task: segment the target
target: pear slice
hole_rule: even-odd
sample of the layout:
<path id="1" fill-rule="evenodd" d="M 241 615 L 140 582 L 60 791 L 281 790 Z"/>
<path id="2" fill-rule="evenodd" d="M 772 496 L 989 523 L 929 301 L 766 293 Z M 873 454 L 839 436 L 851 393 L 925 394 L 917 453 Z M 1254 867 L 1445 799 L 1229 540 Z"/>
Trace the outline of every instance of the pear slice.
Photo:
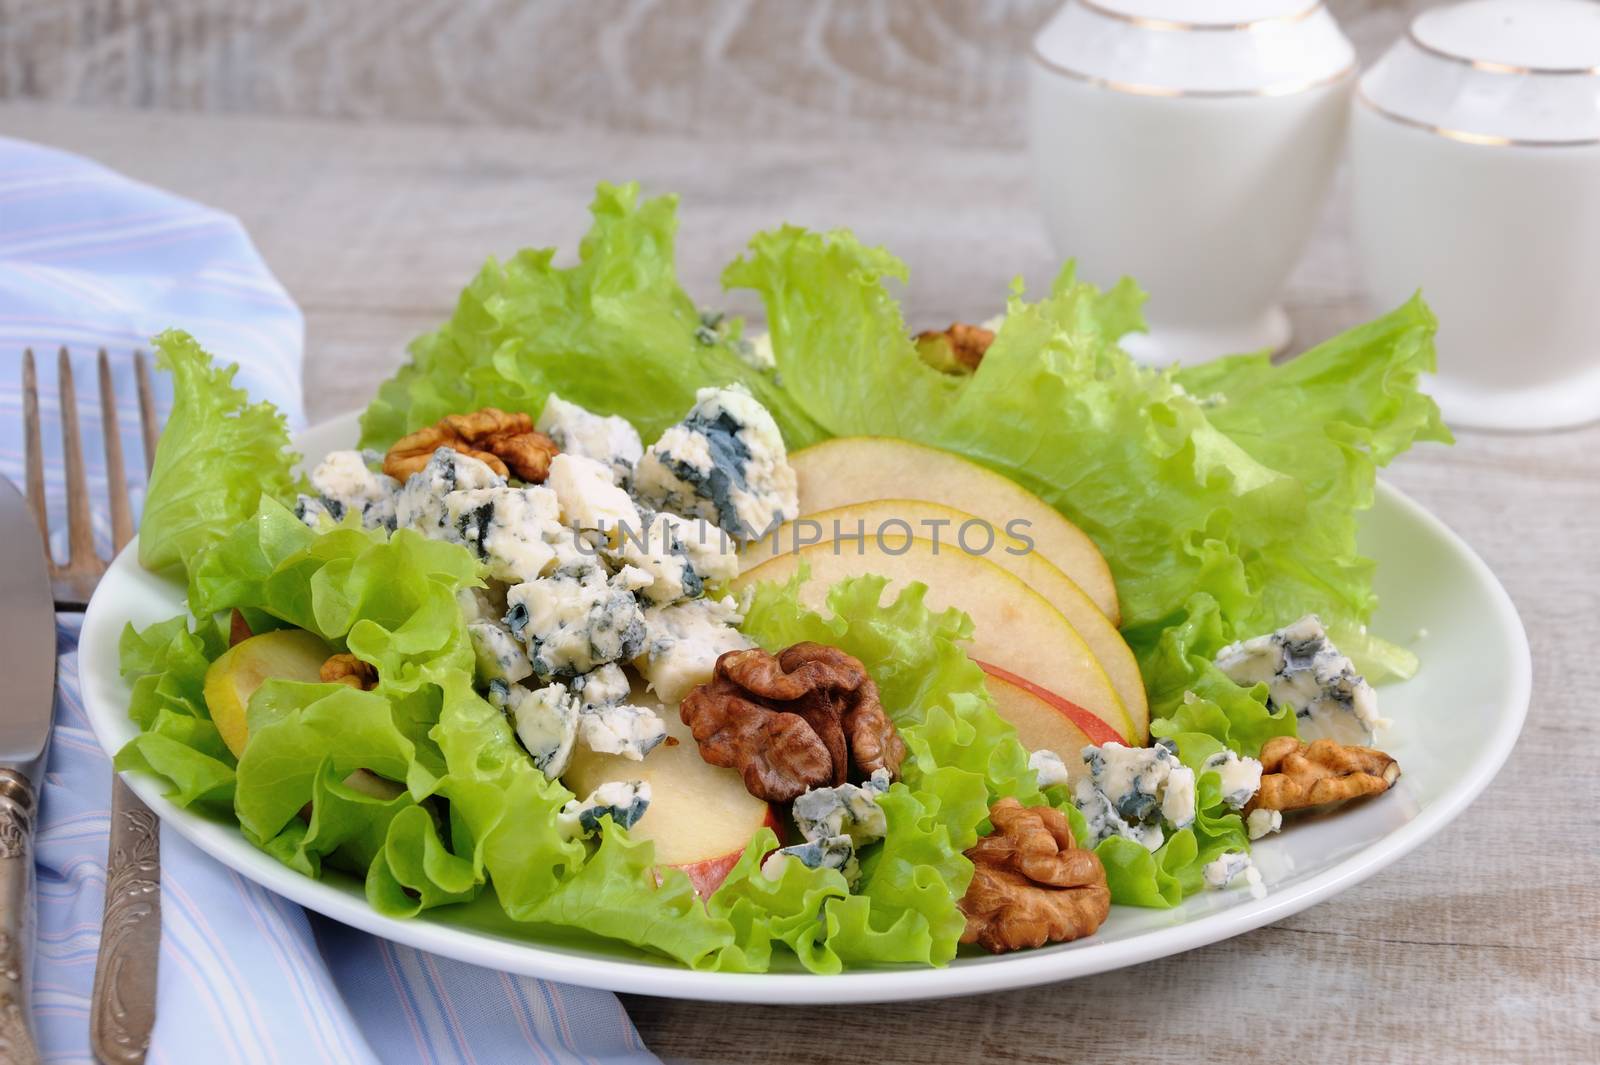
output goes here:
<path id="1" fill-rule="evenodd" d="M 952 453 L 905 440 L 883 437 L 858 436 L 830 439 L 791 454 L 788 458 L 797 475 L 800 514 L 830 510 L 847 504 L 911 496 L 982 516 L 1004 529 L 1013 521 L 1026 521 L 1025 531 L 1035 542 L 1037 551 L 1075 581 L 1115 626 L 1121 625 L 1116 590 L 1108 565 L 1093 541 L 1080 529 L 1043 500 L 1006 477 Z"/>
<path id="2" fill-rule="evenodd" d="M 843 551 L 877 553 L 899 551 L 908 534 L 926 538 L 942 547 L 973 552 L 1018 577 L 1055 607 L 1080 635 L 1106 673 L 1140 737 L 1148 730 L 1148 701 L 1137 661 L 1118 631 L 1076 583 L 1038 551 L 1006 533 L 1003 526 L 941 504 L 911 499 L 884 499 L 808 514 L 778 528 L 769 536 L 746 546 L 739 555 L 741 571 L 811 543 L 837 542 Z"/>
<path id="3" fill-rule="evenodd" d="M 787 582 L 803 563 L 809 566 L 811 578 L 802 588 L 802 598 L 809 607 L 823 608 L 829 587 L 849 577 L 878 574 L 889 579 L 886 600 L 907 584 L 917 580 L 927 585 L 926 604 L 935 611 L 954 606 L 971 616 L 976 630 L 967 652 L 974 658 L 1005 669 L 1093 713 L 1132 745 L 1142 745 L 1141 736 L 1096 657 L 1062 614 L 1021 579 L 984 558 L 920 538 L 902 539 L 903 553 L 841 551 L 832 544 L 816 544 L 772 558 L 741 574 L 733 583 L 736 592 L 763 581 Z"/>
<path id="4" fill-rule="evenodd" d="M 320 667 L 333 652 L 325 642 L 310 632 L 298 629 L 282 629 L 247 638 L 228 649 L 211 664 L 205 675 L 203 693 L 212 720 L 224 742 L 237 758 L 242 755 L 248 735 L 246 713 L 251 696 L 268 678 L 314 683 L 320 681 Z"/>
<path id="5" fill-rule="evenodd" d="M 632 839 L 654 841 L 657 864 L 682 869 L 702 898 L 711 896 L 740 858 L 759 828 L 772 827 L 781 841 L 784 833 L 770 804 L 749 794 L 739 772 L 709 764 L 701 757 L 698 745 L 674 706 L 669 708 L 642 697 L 635 704 L 651 707 L 665 720 L 672 743 L 657 747 L 640 762 L 619 755 L 595 753 L 579 746 L 562 781 L 580 799 L 608 781 L 648 781 L 651 787 L 651 802 L 644 815 L 629 832 Z"/>
<path id="6" fill-rule="evenodd" d="M 1087 746 L 1099 746 L 1109 742 L 1124 742 L 1122 737 L 1094 715 L 1062 699 L 1054 693 L 987 663 L 979 662 L 986 673 L 986 686 L 995 703 L 997 712 L 1017 729 L 1019 741 L 1031 752 L 1044 749 L 1054 752 L 1061 758 L 1072 782 L 1088 774 L 1080 752 Z"/>

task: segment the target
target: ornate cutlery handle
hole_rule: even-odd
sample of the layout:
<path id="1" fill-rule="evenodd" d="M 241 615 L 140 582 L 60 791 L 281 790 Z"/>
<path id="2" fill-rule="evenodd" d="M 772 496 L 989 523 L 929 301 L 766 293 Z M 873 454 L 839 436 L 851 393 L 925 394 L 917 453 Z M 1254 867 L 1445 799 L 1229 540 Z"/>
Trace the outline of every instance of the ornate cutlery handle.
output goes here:
<path id="1" fill-rule="evenodd" d="M 122 780 L 114 774 L 105 904 L 92 999 L 90 1026 L 91 1046 L 98 1060 L 106 1065 L 136 1065 L 145 1059 L 154 1022 L 161 923 L 160 896 L 159 821 Z"/>
<path id="2" fill-rule="evenodd" d="M 0 1061 L 22 1065 L 36 1065 L 39 1060 L 30 1016 L 28 959 L 34 918 L 34 879 L 33 840 L 37 802 L 35 791 L 27 777 L 14 769 L 0 769 Z"/>

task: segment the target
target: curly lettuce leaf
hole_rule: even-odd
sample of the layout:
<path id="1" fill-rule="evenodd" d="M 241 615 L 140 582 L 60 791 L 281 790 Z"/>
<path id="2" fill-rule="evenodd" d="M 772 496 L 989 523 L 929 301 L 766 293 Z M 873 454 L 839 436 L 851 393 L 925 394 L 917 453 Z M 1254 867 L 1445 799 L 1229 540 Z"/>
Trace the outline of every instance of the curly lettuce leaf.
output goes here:
<path id="1" fill-rule="evenodd" d="M 142 730 L 114 758 L 118 770 L 138 770 L 168 781 L 172 800 L 182 806 L 194 805 L 217 813 L 231 810 L 235 786 L 235 761 L 212 722 L 203 695 L 205 673 L 211 661 L 224 650 L 224 642 L 215 630 L 202 626 L 199 632 L 190 632 L 187 618 L 180 616 L 149 626 L 142 632 L 127 624 L 119 640 L 119 669 L 132 688 L 128 715 Z"/>
<path id="2" fill-rule="evenodd" d="M 157 445 L 140 527 L 139 550 L 141 564 L 154 572 L 188 570 L 205 551 L 251 516 L 261 498 L 291 501 L 297 486 L 291 471 L 299 457 L 291 450 L 285 419 L 269 402 L 250 403 L 245 392 L 231 384 L 237 366 L 219 367 L 189 334 L 171 329 L 154 338 L 157 365 L 173 375 L 174 399 L 171 413 Z"/>
<path id="3" fill-rule="evenodd" d="M 1139 293 L 1127 280 L 1106 292 L 1076 280 L 1070 263 L 1044 298 L 1030 304 L 1015 292 L 994 343 L 972 375 L 944 375 L 921 360 L 886 281 L 906 279 L 903 263 L 843 232 L 819 233 L 787 227 L 758 235 L 724 274 L 724 284 L 757 290 L 767 308 L 779 376 L 807 415 L 832 435 L 891 434 L 951 450 L 999 471 L 1044 498 L 1096 540 L 1116 577 L 1127 637 L 1150 684 L 1164 632 L 1182 623 L 1196 594 L 1210 597 L 1224 641 L 1265 632 L 1316 611 L 1334 634 L 1362 635 L 1374 608 L 1371 561 L 1360 556 L 1355 537 L 1357 514 L 1371 504 L 1376 470 L 1418 440 L 1449 441 L 1435 404 L 1417 388 L 1420 376 L 1434 367 L 1433 317 L 1419 299 L 1278 367 L 1262 356 L 1243 356 L 1193 368 L 1158 371 L 1138 365 L 1116 346 L 1116 338 L 1141 326 Z M 1405 654 L 1373 637 L 1362 641 L 1363 661 L 1407 667 Z"/>
<path id="4" fill-rule="evenodd" d="M 451 321 L 410 344 L 410 360 L 382 386 L 362 417 L 362 446 L 386 447 L 405 433 L 450 414 L 491 406 L 538 415 L 551 392 L 596 412 L 626 417 L 650 441 L 692 406 L 698 387 L 742 383 L 783 422 L 791 448 L 821 438 L 815 426 L 769 373 L 754 368 L 741 357 L 738 322 L 724 328 L 707 323 L 678 283 L 675 270 L 676 197 L 640 199 L 638 185 L 599 185 L 591 207 L 593 222 L 573 267 L 556 267 L 554 249 L 523 250 L 504 262 L 491 259 L 461 295 Z"/>

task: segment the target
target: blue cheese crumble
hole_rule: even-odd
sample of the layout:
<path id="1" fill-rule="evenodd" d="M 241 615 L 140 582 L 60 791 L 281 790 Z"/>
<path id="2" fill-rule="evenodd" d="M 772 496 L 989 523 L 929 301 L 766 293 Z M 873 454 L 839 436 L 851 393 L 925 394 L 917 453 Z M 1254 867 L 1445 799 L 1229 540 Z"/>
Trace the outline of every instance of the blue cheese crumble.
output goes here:
<path id="1" fill-rule="evenodd" d="M 1206 882 L 1212 889 L 1221 890 L 1243 883 L 1255 899 L 1265 898 L 1266 890 L 1260 875 L 1247 853 L 1229 850 L 1204 866 L 1203 875 Z"/>
<path id="2" fill-rule="evenodd" d="M 525 647 L 502 625 L 490 619 L 467 622 L 467 633 L 474 650 L 476 662 L 476 676 L 481 684 L 499 680 L 509 684 L 522 680 L 531 675 L 533 671 Z"/>
<path id="3" fill-rule="evenodd" d="M 631 828 L 643 817 L 651 802 L 651 787 L 649 781 L 612 781 L 601 784 L 582 800 L 574 798 L 566 803 L 558 813 L 556 819 L 557 831 L 566 839 L 590 838 L 599 832 L 601 819 L 609 816 L 620 828 Z"/>
<path id="4" fill-rule="evenodd" d="M 1053 786 L 1067 786 L 1070 782 L 1069 772 L 1061 757 L 1052 750 L 1042 749 L 1030 753 L 1029 766 L 1036 776 L 1037 785 L 1040 790 Z"/>
<path id="5" fill-rule="evenodd" d="M 761 870 L 764 877 L 772 881 L 781 880 L 788 861 L 796 861 L 809 868 L 828 868 L 838 870 L 853 890 L 859 879 L 860 871 L 851 837 L 842 835 L 812 841 L 775 850 L 762 861 Z"/>
<path id="6" fill-rule="evenodd" d="M 712 521 L 741 544 L 758 538 L 778 524 L 798 516 L 797 483 L 777 425 L 765 408 L 740 386 L 700 389 L 694 406 L 680 423 L 669 428 L 644 454 L 634 472 L 634 490 L 639 499 L 651 508 Z"/>
<path id="7" fill-rule="evenodd" d="M 297 517 L 315 529 L 324 515 L 336 523 L 352 512 L 358 515 L 365 528 L 382 528 L 392 532 L 396 526 L 396 503 L 401 487 L 394 479 L 372 468 L 382 458 L 374 452 L 344 450 L 329 453 L 311 472 L 310 481 L 316 496 L 300 495 L 296 510 Z"/>
<path id="8" fill-rule="evenodd" d="M 1246 831 L 1249 839 L 1253 841 L 1282 829 L 1283 817 L 1279 810 L 1257 809 L 1250 812 L 1246 818 Z"/>
<path id="9" fill-rule="evenodd" d="M 1241 756 L 1231 750 L 1226 749 L 1208 757 L 1202 765 L 1202 772 L 1214 772 L 1218 774 L 1223 802 L 1234 811 L 1242 810 L 1259 789 L 1263 770 L 1262 764 L 1256 759 Z"/>
<path id="10" fill-rule="evenodd" d="M 563 535 L 556 496 L 546 488 L 534 486 L 466 489 L 449 492 L 441 499 L 443 520 L 424 534 L 468 547 L 484 565 L 489 577 L 514 584 L 535 579 L 554 565 L 558 554 L 553 543 Z"/>
<path id="11" fill-rule="evenodd" d="M 775 349 L 769 332 L 763 332 L 742 340 L 735 350 L 739 358 L 752 368 L 763 371 L 772 371 L 776 369 Z"/>
<path id="12" fill-rule="evenodd" d="M 792 814 L 801 833 L 807 841 L 816 842 L 844 836 L 857 848 L 882 840 L 887 833 L 886 816 L 876 800 L 890 789 L 891 779 L 888 769 L 879 769 L 862 785 L 848 784 L 810 789 L 793 801 Z"/>
<path id="13" fill-rule="evenodd" d="M 446 447 L 437 448 L 424 468 L 409 477 L 398 493 L 395 505 L 397 525 L 410 528 L 436 539 L 450 539 L 451 534 L 446 531 L 447 522 L 444 500 L 452 491 L 504 487 L 507 482 L 485 463 Z"/>
<path id="14" fill-rule="evenodd" d="M 633 468 L 643 454 L 642 442 L 637 432 L 626 419 L 615 416 L 601 416 L 552 394 L 548 399 L 536 423 L 536 428 L 550 437 L 563 454 L 577 455 L 600 463 L 609 469 L 614 483 L 626 487 L 631 481 Z"/>
<path id="15" fill-rule="evenodd" d="M 710 680 L 716 660 L 724 652 L 749 648 L 755 645 L 735 627 L 743 618 L 731 596 L 720 599 L 701 598 L 666 606 L 652 606 L 643 612 L 644 636 L 641 653 L 633 664 L 662 703 L 675 707 L 691 689 Z"/>
<path id="16" fill-rule="evenodd" d="M 586 748 L 598 754 L 614 754 L 639 762 L 667 738 L 666 724 L 660 716 L 646 708 L 625 704 L 610 704 L 581 709 L 578 723 L 580 740 Z"/>
<path id="17" fill-rule="evenodd" d="M 1090 773 L 1074 785 L 1074 803 L 1086 819 L 1092 845 L 1115 835 L 1130 839 L 1153 851 L 1165 841 L 1165 828 L 1178 831 L 1193 823 L 1196 815 L 1195 773 L 1180 763 L 1172 746 L 1163 741 L 1150 748 L 1130 748 L 1118 743 L 1084 747 L 1080 754 Z"/>
<path id="18" fill-rule="evenodd" d="M 1260 683 L 1268 685 L 1269 706 L 1290 708 L 1294 712 L 1300 737 L 1308 742 L 1325 737 L 1341 744 L 1372 745 L 1376 731 L 1389 724 L 1378 716 L 1375 691 L 1356 670 L 1350 659 L 1338 651 L 1315 615 L 1308 615 L 1278 631 L 1226 646 L 1216 656 L 1216 665 L 1235 682 L 1248 687 Z"/>
<path id="19" fill-rule="evenodd" d="M 559 777 L 568 768 L 577 733 L 579 710 L 578 702 L 563 685 L 556 683 L 534 690 L 518 685 L 510 685 L 505 709 L 511 717 L 516 734 L 536 767 L 551 779 Z"/>
<path id="20" fill-rule="evenodd" d="M 588 711 L 618 704 L 627 700 L 631 690 L 630 682 L 620 666 L 613 663 L 609 663 L 574 678 L 569 683 L 569 687 L 579 697 L 582 710 Z"/>
<path id="21" fill-rule="evenodd" d="M 553 457 L 545 483 L 559 501 L 562 521 L 573 532 L 595 534 L 592 542 L 604 549 L 614 550 L 626 534 L 637 534 L 642 524 L 637 507 L 627 493 L 613 482 L 609 468 L 592 459 L 563 453 Z"/>
<path id="22" fill-rule="evenodd" d="M 629 572 L 609 576 L 597 561 L 590 560 L 585 563 L 557 569 L 552 575 L 513 586 L 507 592 L 506 627 L 528 647 L 530 661 L 539 677 L 573 678 L 604 664 L 628 660 L 645 648 L 646 623 L 632 589 Z"/>
<path id="23" fill-rule="evenodd" d="M 641 591 L 651 603 L 663 605 L 704 594 L 707 585 L 726 582 L 738 575 L 739 565 L 737 551 L 731 539 L 718 528 L 703 519 L 685 519 L 669 512 L 643 510 L 640 515 L 641 527 L 637 534 L 624 532 L 617 558 L 650 575 L 651 581 Z"/>

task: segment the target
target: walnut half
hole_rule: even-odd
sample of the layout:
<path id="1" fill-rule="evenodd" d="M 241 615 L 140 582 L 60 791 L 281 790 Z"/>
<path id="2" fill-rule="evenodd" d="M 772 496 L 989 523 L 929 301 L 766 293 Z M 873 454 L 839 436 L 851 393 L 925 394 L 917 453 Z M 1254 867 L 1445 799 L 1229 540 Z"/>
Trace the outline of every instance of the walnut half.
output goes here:
<path id="1" fill-rule="evenodd" d="M 977 369 L 996 335 L 993 331 L 982 326 L 956 322 L 943 331 L 925 331 L 913 337 L 919 355 L 930 365 L 942 372 L 956 374 L 971 373 Z"/>
<path id="2" fill-rule="evenodd" d="M 1294 737 L 1282 736 L 1268 740 L 1259 754 L 1263 769 L 1259 791 L 1245 809 L 1247 813 L 1256 809 L 1286 811 L 1338 803 L 1386 791 L 1400 775 L 1400 766 L 1390 755 L 1372 748 L 1342 745 L 1330 739 L 1320 739 L 1308 744 Z"/>
<path id="3" fill-rule="evenodd" d="M 542 483 L 548 474 L 550 460 L 559 452 L 551 438 L 534 429 L 532 420 L 527 413 L 509 413 L 490 406 L 469 414 L 449 415 L 433 425 L 406 435 L 391 446 L 384 459 L 383 472 L 401 482 L 425 467 L 433 453 L 440 447 L 447 447 L 482 461 L 502 477 L 513 475 L 528 483 Z"/>
<path id="4" fill-rule="evenodd" d="M 771 802 L 789 802 L 812 787 L 845 784 L 853 767 L 863 778 L 882 768 L 896 775 L 907 751 L 880 703 L 876 687 L 858 660 L 834 647 L 806 642 L 793 645 L 775 656 L 759 649 L 729 651 L 718 657 L 712 680 L 692 690 L 680 704 L 680 717 L 693 733 L 705 762 L 738 770 L 750 794 Z"/>
<path id="5" fill-rule="evenodd" d="M 372 690 L 377 685 L 377 673 L 374 666 L 347 652 L 330 656 L 320 667 L 319 676 L 322 683 L 339 683 L 362 690 Z"/>
<path id="6" fill-rule="evenodd" d="M 1074 940 L 1093 934 L 1108 916 L 1111 900 L 1104 867 L 1092 851 L 1077 847 L 1065 815 L 1049 806 L 1025 807 L 1009 796 L 993 806 L 989 816 L 995 830 L 965 852 L 974 865 L 973 879 L 959 905 L 968 922 L 960 942 L 977 943 L 993 953 Z"/>

